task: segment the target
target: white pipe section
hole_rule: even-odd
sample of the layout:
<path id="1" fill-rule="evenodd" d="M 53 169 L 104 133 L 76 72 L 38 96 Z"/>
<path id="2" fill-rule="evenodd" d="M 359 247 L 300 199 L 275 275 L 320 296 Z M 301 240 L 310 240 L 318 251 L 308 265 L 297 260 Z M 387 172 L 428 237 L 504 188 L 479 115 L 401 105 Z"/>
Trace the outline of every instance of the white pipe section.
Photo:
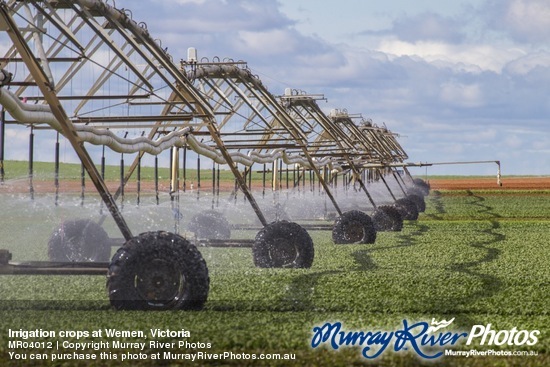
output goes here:
<path id="1" fill-rule="evenodd" d="M 88 142 L 95 145 L 104 145 L 119 153 L 127 153 L 146 152 L 153 155 L 157 155 L 173 146 L 182 148 L 185 144 L 185 137 L 192 129 L 188 127 L 174 131 L 156 140 L 149 139 L 145 137 L 130 138 L 121 138 L 109 130 L 101 129 L 97 129 L 90 126 L 75 126 L 79 137 L 84 141 Z"/>
<path id="2" fill-rule="evenodd" d="M 298 155 L 290 155 L 286 152 L 281 150 L 274 150 L 272 153 L 264 153 L 252 152 L 248 155 L 240 152 L 231 152 L 230 154 L 234 162 L 242 164 L 246 166 L 250 166 L 255 163 L 271 163 L 276 160 L 282 158 L 284 163 L 290 165 L 297 164 L 308 169 L 312 168 L 309 162 L 305 157 Z M 225 160 L 222 154 L 215 148 L 199 142 L 191 133 L 187 137 L 187 142 L 190 148 L 197 153 L 211 159 L 220 164 L 226 164 Z M 332 159 L 331 157 L 326 157 L 322 159 L 314 161 L 315 167 L 319 168 L 331 163 Z"/>
<path id="3" fill-rule="evenodd" d="M 135 153 L 141 151 L 156 155 L 173 146 L 182 147 L 187 143 L 192 151 L 209 158 L 220 164 L 226 164 L 225 157 L 215 148 L 200 142 L 191 134 L 192 129 L 188 127 L 174 131 L 156 140 L 144 137 L 132 138 L 123 138 L 118 136 L 110 130 L 95 128 L 91 126 L 82 125 L 74 127 L 80 137 L 84 141 L 96 145 L 104 145 L 119 153 Z M 10 91 L 0 88 L 0 103 L 10 114 L 16 120 L 21 123 L 32 124 L 47 124 L 57 131 L 62 132 L 61 126 L 47 105 L 29 104 L 24 103 Z M 233 162 L 250 167 L 255 163 L 270 163 L 281 158 L 285 164 L 290 165 L 297 164 L 308 169 L 312 168 L 309 162 L 305 157 L 298 155 L 291 155 L 281 149 L 267 153 L 251 152 L 247 155 L 241 152 L 230 152 Z M 313 159 L 316 169 L 330 164 L 333 158 L 327 156 L 321 159 Z"/>
<path id="4" fill-rule="evenodd" d="M 24 103 L 10 91 L 2 88 L 0 88 L 0 104 L 9 112 L 12 117 L 18 121 L 25 123 L 51 124 L 53 118 L 57 127 L 51 126 L 60 131 L 60 124 L 54 118 L 50 108 L 46 105 L 28 104 Z"/>
<path id="5" fill-rule="evenodd" d="M 104 145 L 119 153 L 134 153 L 141 151 L 156 155 L 173 146 L 181 147 L 185 145 L 185 135 L 192 131 L 189 127 L 174 131 L 156 140 L 152 140 L 145 137 L 131 138 L 123 138 L 118 136 L 110 130 L 98 129 L 91 126 L 74 126 L 80 138 L 84 141 L 96 145 Z M 62 132 L 60 124 L 51 112 L 50 108 L 46 105 L 30 104 L 23 103 L 10 91 L 0 88 L 0 103 L 10 114 L 14 119 L 21 123 L 38 124 L 47 124 L 59 132 Z"/>

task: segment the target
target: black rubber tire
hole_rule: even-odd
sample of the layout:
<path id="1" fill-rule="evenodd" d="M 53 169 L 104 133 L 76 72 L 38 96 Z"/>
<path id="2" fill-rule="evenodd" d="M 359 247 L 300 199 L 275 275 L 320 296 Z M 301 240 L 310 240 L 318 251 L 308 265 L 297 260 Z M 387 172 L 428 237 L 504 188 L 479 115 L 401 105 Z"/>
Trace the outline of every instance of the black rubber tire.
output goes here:
<path id="1" fill-rule="evenodd" d="M 51 235 L 48 242 L 48 256 L 50 261 L 57 262 L 108 262 L 111 256 L 111 249 L 109 237 L 103 228 L 97 223 L 87 219 L 71 220 L 63 222 Z"/>
<path id="2" fill-rule="evenodd" d="M 406 191 L 406 195 L 417 195 L 421 197 L 423 197 L 427 196 L 427 192 L 421 188 L 419 187 L 414 186 L 409 188 Z"/>
<path id="3" fill-rule="evenodd" d="M 397 200 L 396 199 L 395 205 L 396 207 L 399 211 L 404 221 L 405 220 L 417 220 L 418 218 L 418 210 L 416 205 L 414 202 L 407 198 L 402 198 Z"/>
<path id="4" fill-rule="evenodd" d="M 107 289 L 111 305 L 116 309 L 123 310 L 166 310 L 170 309 L 193 310 L 198 310 L 202 309 L 207 299 L 209 290 L 209 276 L 206 264 L 201 254 L 195 246 L 179 235 L 162 231 L 143 233 L 129 240 L 115 253 L 108 268 Z"/>
<path id="5" fill-rule="evenodd" d="M 231 235 L 231 229 L 229 223 L 222 213 L 212 210 L 208 211 L 202 212 L 192 217 L 188 225 L 187 229 L 195 234 L 196 237 L 202 239 L 229 239 Z"/>
<path id="6" fill-rule="evenodd" d="M 423 191 L 425 196 L 429 195 L 430 187 L 429 183 L 420 178 L 414 178 L 413 181 L 415 187 Z"/>
<path id="7" fill-rule="evenodd" d="M 426 204 L 423 196 L 418 195 L 414 194 L 409 194 L 408 196 L 407 194 L 407 199 L 411 200 L 416 206 L 419 213 L 425 212 L 426 208 Z"/>
<path id="8" fill-rule="evenodd" d="M 376 209 L 371 218 L 373 222 L 375 230 L 378 232 L 384 232 L 389 231 L 398 232 L 402 230 L 403 224 L 403 219 L 398 209 L 394 206 L 384 205 L 385 206 L 380 206 Z"/>
<path id="9" fill-rule="evenodd" d="M 371 244 L 375 242 L 376 238 L 376 230 L 370 217 L 366 214 L 357 210 L 353 210 L 344 213 L 336 219 L 332 232 L 332 238 L 335 244 L 349 244 L 354 243 Z"/>
<path id="10" fill-rule="evenodd" d="M 252 251 L 255 266 L 262 268 L 311 268 L 314 257 L 314 248 L 312 239 L 306 230 L 296 223 L 285 221 L 277 221 L 269 224 L 259 231 L 256 236 Z"/>

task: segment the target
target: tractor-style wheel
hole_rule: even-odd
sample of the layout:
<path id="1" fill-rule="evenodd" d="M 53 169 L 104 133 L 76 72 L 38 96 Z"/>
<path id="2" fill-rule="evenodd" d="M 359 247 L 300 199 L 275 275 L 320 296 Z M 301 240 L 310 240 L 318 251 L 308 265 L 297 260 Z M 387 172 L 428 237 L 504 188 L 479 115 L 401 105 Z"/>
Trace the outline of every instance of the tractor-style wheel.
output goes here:
<path id="1" fill-rule="evenodd" d="M 296 223 L 285 221 L 277 221 L 269 224 L 262 229 L 256 236 L 252 250 L 253 254 L 254 263 L 257 267 L 266 268 L 308 268 L 312 266 L 314 255 L 314 250 L 313 241 L 305 229 Z"/>
<path id="2" fill-rule="evenodd" d="M 418 211 L 417 206 L 414 202 L 407 198 L 402 198 L 397 200 L 396 199 L 395 205 L 397 209 L 398 209 L 404 221 L 405 220 L 417 220 L 418 218 Z"/>
<path id="3" fill-rule="evenodd" d="M 172 309 L 195 310 L 202 309 L 207 299 L 209 288 L 209 278 L 207 266 L 201 254 L 194 245 L 179 235 L 163 231 L 142 233 L 126 242 L 115 254 L 112 259 L 108 270 L 107 289 L 111 304 L 115 309 L 132 310 L 165 310 Z"/>
<path id="4" fill-rule="evenodd" d="M 425 196 L 429 195 L 430 188 L 430 184 L 420 178 L 415 178 L 414 180 L 413 178 L 413 182 L 415 186 L 415 187 L 423 191 Z"/>
<path id="5" fill-rule="evenodd" d="M 379 206 L 376 210 L 372 215 L 372 220 L 375 228 L 377 232 L 381 232 L 392 231 L 398 232 L 402 230 L 403 224 L 403 219 L 398 209 L 395 206 L 385 205 L 383 206 Z"/>
<path id="6" fill-rule="evenodd" d="M 90 220 L 84 219 L 79 220 L 71 220 L 63 222 L 52 234 L 48 242 L 48 256 L 50 261 L 57 262 L 105 262 L 109 261 L 111 254 L 111 248 L 109 238 L 104 229 L 98 224 Z"/>
<path id="7" fill-rule="evenodd" d="M 406 196 L 411 195 L 417 195 L 423 198 L 429 194 L 424 190 L 421 187 L 413 186 L 406 190 Z"/>
<path id="8" fill-rule="evenodd" d="M 423 196 L 409 193 L 406 198 L 415 203 L 415 204 L 419 213 L 425 212 L 426 206 L 426 204 Z"/>
<path id="9" fill-rule="evenodd" d="M 194 232 L 196 237 L 202 239 L 229 239 L 231 234 L 230 224 L 229 223 L 222 213 L 213 210 L 209 210 L 195 215 L 190 221 L 187 227 L 189 231 Z"/>
<path id="10" fill-rule="evenodd" d="M 353 210 L 344 213 L 336 219 L 332 232 L 332 237 L 335 244 L 346 244 L 357 243 L 370 244 L 375 242 L 376 238 L 376 231 L 373 223 L 370 217 L 361 211 Z"/>

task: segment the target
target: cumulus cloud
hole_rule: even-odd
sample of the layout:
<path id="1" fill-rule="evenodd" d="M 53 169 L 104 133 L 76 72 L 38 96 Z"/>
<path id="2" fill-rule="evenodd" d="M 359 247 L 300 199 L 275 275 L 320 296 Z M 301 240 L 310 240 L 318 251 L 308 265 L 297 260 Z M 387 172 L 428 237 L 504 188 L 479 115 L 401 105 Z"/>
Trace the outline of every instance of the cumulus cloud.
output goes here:
<path id="1" fill-rule="evenodd" d="M 546 0 L 489 0 L 483 13 L 488 23 L 491 27 L 504 33 L 519 42 L 526 42 L 536 44 L 546 44 L 550 36 L 550 2 Z"/>
<path id="2" fill-rule="evenodd" d="M 484 97 L 480 85 L 476 83 L 470 84 L 458 83 L 453 81 L 449 81 L 442 84 L 441 89 L 441 100 L 446 103 L 466 108 L 477 107 L 484 105 Z"/>
<path id="3" fill-rule="evenodd" d="M 157 16 L 147 21 L 157 28 L 166 31 L 177 29 L 182 37 L 188 34 L 199 33 L 205 33 L 228 32 L 233 34 L 239 30 L 263 31 L 291 26 L 295 23 L 280 12 L 277 1 L 273 0 L 258 1 L 246 0 L 236 0 L 232 1 L 216 0 L 155 0 L 155 13 L 162 12 L 164 16 Z M 134 2 L 126 0 L 125 4 L 132 8 Z"/>
<path id="4" fill-rule="evenodd" d="M 446 68 L 451 68 L 461 71 L 477 73 L 486 70 L 499 72 L 510 62 L 525 55 L 525 52 L 517 48 L 504 48 L 493 45 L 483 44 L 463 44 L 457 45 L 439 42 L 420 42 L 412 43 L 403 41 L 389 37 L 381 40 L 377 48 L 380 51 L 392 55 L 402 56 L 404 55 L 417 56 L 431 63 L 435 66 Z"/>
<path id="5" fill-rule="evenodd" d="M 117 5 L 131 8 L 137 21 L 146 21 L 153 37 L 161 39 L 175 59 L 185 56 L 185 49 L 191 46 L 198 47 L 199 56 L 217 56 L 247 61 L 252 69 L 276 95 L 287 87 L 323 94 L 329 99 L 322 108 L 345 108 L 352 113 L 361 113 L 378 123 L 387 122 L 390 129 L 402 134 L 402 142 L 407 151 L 420 153 L 411 160 L 431 160 L 435 153 L 445 153 L 441 160 L 465 160 L 474 156 L 480 159 L 498 159 L 504 157 L 509 148 L 522 149 L 528 146 L 543 148 L 548 141 L 541 138 L 532 146 L 528 137 L 514 138 L 513 129 L 536 130 L 539 136 L 549 133 L 550 98 L 547 91 L 550 80 L 550 53 L 542 47 L 535 48 L 550 39 L 550 2 L 546 0 L 490 0 L 477 8 L 470 8 L 468 17 L 448 16 L 430 12 L 397 17 L 386 30 L 362 32 L 370 42 L 365 46 L 350 45 L 345 38 L 338 44 L 331 43 L 315 35 L 301 33 L 296 27 L 296 21 L 283 14 L 277 0 L 254 1 L 248 0 L 225 1 L 219 0 L 155 0 L 143 1 L 117 0 Z M 549 171 L 547 154 L 539 159 Z M 499 37 L 493 39 L 486 34 L 499 32 Z"/>
<path id="6" fill-rule="evenodd" d="M 385 36 L 392 35 L 403 41 L 412 43 L 422 41 L 434 41 L 450 43 L 459 43 L 463 41 L 465 37 L 462 29 L 464 26 L 464 23 L 455 18 L 442 16 L 432 12 L 423 13 L 411 16 L 403 16 L 393 21 L 392 28 L 381 31 L 369 31 L 363 32 L 363 34 Z"/>
<path id="7" fill-rule="evenodd" d="M 509 62 L 506 66 L 507 71 L 512 74 L 521 75 L 526 75 L 538 69 L 550 69 L 550 52 L 541 51 L 535 52 L 516 59 Z"/>

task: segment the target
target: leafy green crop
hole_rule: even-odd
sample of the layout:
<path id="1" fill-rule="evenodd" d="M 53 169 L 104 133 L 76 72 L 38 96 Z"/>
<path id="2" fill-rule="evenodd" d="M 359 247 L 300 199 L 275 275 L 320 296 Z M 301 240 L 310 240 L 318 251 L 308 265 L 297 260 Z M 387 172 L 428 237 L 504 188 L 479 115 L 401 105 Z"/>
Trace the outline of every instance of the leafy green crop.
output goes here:
<path id="1" fill-rule="evenodd" d="M 53 330 L 112 328 L 142 330 L 165 328 L 190 330 L 194 341 L 211 342 L 214 350 L 254 353 L 296 353 L 297 358 L 293 365 L 360 365 L 364 362 L 357 347 L 337 351 L 309 348 L 313 327 L 327 321 L 342 321 L 347 327 L 363 330 L 394 330 L 404 320 L 456 319 L 455 325 L 466 330 L 477 324 L 491 323 L 494 329 L 540 329 L 541 335 L 536 346 L 517 348 L 538 351 L 538 357 L 490 358 L 444 358 L 443 363 L 450 366 L 541 366 L 550 363 L 549 353 L 550 257 L 550 196 L 543 194 L 494 195 L 476 192 L 449 193 L 439 192 L 427 197 L 427 211 L 415 222 L 406 222 L 402 232 L 380 233 L 374 245 L 334 245 L 328 231 L 310 232 L 315 244 L 315 260 L 312 269 L 261 269 L 254 267 L 250 249 L 200 248 L 210 270 L 211 288 L 205 310 L 198 312 L 117 312 L 110 309 L 105 291 L 105 277 L 98 276 L 2 276 L 0 284 L 0 318 L 0 362 L 12 365 L 7 353 L 7 330 L 45 328 Z M 5 211 L 0 214 L 3 224 L 0 228 L 1 246 L 14 252 L 14 260 L 46 259 L 45 242 L 60 217 L 85 214 L 78 205 L 55 208 L 37 203 L 17 206 L 10 198 L 3 198 Z M 421 362 L 411 354 L 385 353 L 378 366 L 416 365 Z M 246 365 L 246 361 L 228 361 L 224 364 Z M 109 234 L 116 235 L 110 223 Z M 254 233 L 243 233 L 250 239 Z"/>

